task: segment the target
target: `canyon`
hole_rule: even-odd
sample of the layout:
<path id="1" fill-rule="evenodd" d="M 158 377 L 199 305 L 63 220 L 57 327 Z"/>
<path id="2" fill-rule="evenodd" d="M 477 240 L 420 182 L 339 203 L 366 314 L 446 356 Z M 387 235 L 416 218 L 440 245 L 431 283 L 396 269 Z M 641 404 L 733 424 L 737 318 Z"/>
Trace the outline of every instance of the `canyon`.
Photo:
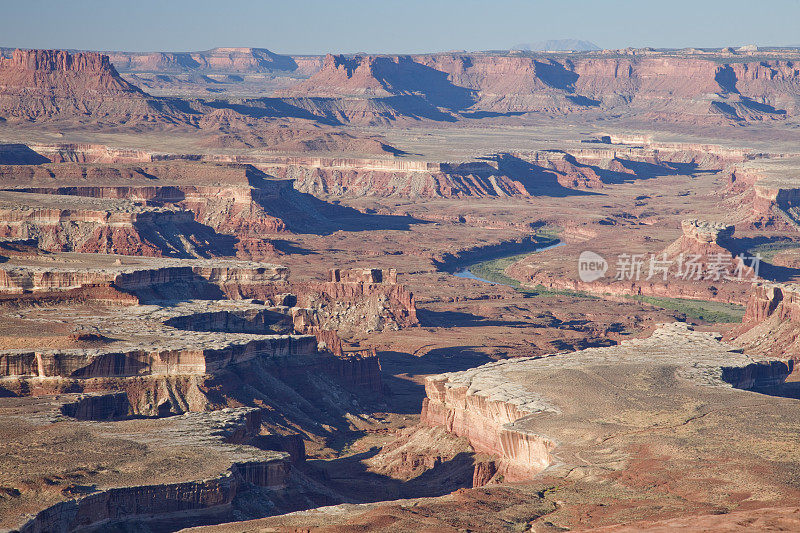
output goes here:
<path id="1" fill-rule="evenodd" d="M 800 257 L 797 129 L 800 124 L 800 53 L 795 49 L 519 51 L 295 55 L 258 48 L 223 47 L 193 52 L 72 51 L 0 49 L 0 438 L 0 528 L 15 531 L 302 531 L 463 530 L 483 531 L 646 530 L 707 524 L 713 530 L 749 524 L 791 524 L 800 498 L 797 487 L 798 361 Z"/>

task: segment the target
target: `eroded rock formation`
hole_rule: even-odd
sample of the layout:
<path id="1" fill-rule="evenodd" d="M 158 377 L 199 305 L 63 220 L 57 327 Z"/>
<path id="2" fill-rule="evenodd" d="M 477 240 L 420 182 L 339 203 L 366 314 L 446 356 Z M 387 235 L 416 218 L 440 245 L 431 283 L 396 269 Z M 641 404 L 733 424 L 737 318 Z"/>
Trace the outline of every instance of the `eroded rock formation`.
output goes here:
<path id="1" fill-rule="evenodd" d="M 577 398 L 584 389 L 575 387 L 568 376 L 578 379 L 597 379 L 595 373 L 616 372 L 623 381 L 646 373 L 667 371 L 682 387 L 707 388 L 730 391 L 731 387 L 745 389 L 772 387 L 785 381 L 792 371 L 792 365 L 778 360 L 755 360 L 710 334 L 694 332 L 683 323 L 665 324 L 648 338 L 629 340 L 612 347 L 586 349 L 575 353 L 500 361 L 469 370 L 428 377 L 426 381 L 426 398 L 423 405 L 422 422 L 427 425 L 439 426 L 456 435 L 466 437 L 474 449 L 499 456 L 499 470 L 506 473 L 506 479 L 525 479 L 548 468 L 569 471 L 583 460 L 570 449 L 583 447 L 582 429 L 603 434 L 605 422 L 592 419 L 593 414 L 581 413 L 585 409 L 612 417 L 606 406 L 591 406 Z M 627 400 L 608 399 L 604 404 Z M 564 424 L 557 422 L 561 418 L 569 421 Z"/>
<path id="2" fill-rule="evenodd" d="M 329 271 L 329 282 L 304 282 L 293 284 L 292 288 L 298 295 L 299 303 L 314 310 L 319 317 L 320 324 L 323 328 L 339 331 L 343 336 L 361 331 L 370 332 L 374 331 L 393 330 L 418 325 L 414 295 L 401 284 L 397 283 L 397 274 L 395 270 L 365 269 L 352 269 L 348 271 L 333 269 Z"/>
<path id="3" fill-rule="evenodd" d="M 372 114 L 348 117 L 352 121 L 378 122 L 404 117 L 437 117 L 445 113 L 474 112 L 559 114 L 623 109 L 654 120 L 716 124 L 738 121 L 781 119 L 797 113 L 800 72 L 792 61 L 774 61 L 722 64 L 714 61 L 684 57 L 636 57 L 614 58 L 588 56 L 565 59 L 513 56 L 437 54 L 421 56 L 327 56 L 321 70 L 309 79 L 287 90 L 283 94 L 340 98 L 358 96 L 376 99 Z M 390 113 L 378 111 L 378 104 L 390 109 Z"/>
<path id="4" fill-rule="evenodd" d="M 69 444 L 70 453 L 56 462 L 48 461 L 51 487 L 38 492 L 35 500 L 27 489 L 19 494 L 15 503 L 29 518 L 21 520 L 5 512 L 0 519 L 3 526 L 27 532 L 64 531 L 95 527 L 99 524 L 112 528 L 123 527 L 126 521 L 147 520 L 154 524 L 165 524 L 190 511 L 206 517 L 206 523 L 229 519 L 235 497 L 256 487 L 279 502 L 280 491 L 286 491 L 292 475 L 288 453 L 261 450 L 239 444 L 258 435 L 261 422 L 260 410 L 246 408 L 230 409 L 213 413 L 198 413 L 161 421 L 141 422 L 129 421 L 107 422 L 101 427 L 73 419 L 59 413 L 58 406 L 71 400 L 68 396 L 62 399 L 22 399 L 5 402 L 1 409 L 4 415 L 6 445 L 22 451 L 32 430 L 48 439 L 58 439 L 59 427 L 81 432 L 84 444 L 91 445 L 98 467 L 115 465 L 127 470 L 123 476 L 104 469 L 103 474 L 92 473 L 94 484 L 88 488 L 73 483 L 64 487 L 58 480 L 58 473 L 82 471 L 77 453 L 81 444 Z M 157 469 L 147 469 L 150 453 L 159 453 L 162 458 L 180 461 L 181 449 L 186 443 L 207 456 L 203 465 L 176 467 L 163 465 Z M 46 470 L 39 467 L 25 472 L 14 461 L 6 461 L 2 470 L 17 474 L 17 482 L 35 483 L 37 474 Z M 117 445 L 108 446 L 108 438 L 116 433 Z M 71 477 L 80 480 L 82 473 Z"/>
<path id="5" fill-rule="evenodd" d="M 168 114 L 143 92 L 120 77 L 105 55 L 89 52 L 72 54 L 58 50 L 15 50 L 11 58 L 0 58 L 0 116 L 12 121 L 35 120 L 44 120 L 56 118 L 69 118 L 78 120 L 90 114 L 96 117 L 111 116 L 120 121 L 145 122 L 155 120 L 168 121 Z"/>
<path id="6" fill-rule="evenodd" d="M 691 260 L 699 265 L 700 271 L 697 275 L 688 274 L 690 279 L 694 278 L 701 279 L 712 272 L 715 264 L 724 268 L 724 272 L 720 271 L 719 280 L 727 276 L 745 280 L 754 281 L 756 274 L 752 265 L 739 256 L 732 248 L 733 244 L 732 239 L 735 229 L 733 225 L 694 219 L 688 219 L 681 222 L 683 234 L 674 242 L 663 251 L 662 255 L 672 260 L 683 261 L 682 267 L 689 268 L 687 261 Z"/>
<path id="7" fill-rule="evenodd" d="M 747 305 L 746 312 L 741 325 L 728 334 L 729 338 L 749 351 L 768 356 L 797 361 L 800 347 L 800 287 L 792 283 L 776 283 L 762 282 L 753 285 Z"/>

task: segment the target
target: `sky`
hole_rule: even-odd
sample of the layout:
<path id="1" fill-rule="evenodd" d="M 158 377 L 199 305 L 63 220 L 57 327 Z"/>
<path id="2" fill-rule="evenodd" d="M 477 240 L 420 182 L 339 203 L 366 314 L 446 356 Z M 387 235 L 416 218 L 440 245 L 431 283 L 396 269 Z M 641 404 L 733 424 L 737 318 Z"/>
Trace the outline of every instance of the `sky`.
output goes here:
<path id="1" fill-rule="evenodd" d="M 502 50 L 519 44 L 554 39 L 574 38 L 591 41 L 603 48 L 646 47 L 669 48 L 738 46 L 752 43 L 762 46 L 800 45 L 800 0 L 483 0 L 105 0 L 0 0 L 0 47 L 143 51 L 192 51 L 224 46 L 267 48 L 275 52 L 297 54 L 321 54 L 329 52 L 410 53 L 455 50 Z"/>

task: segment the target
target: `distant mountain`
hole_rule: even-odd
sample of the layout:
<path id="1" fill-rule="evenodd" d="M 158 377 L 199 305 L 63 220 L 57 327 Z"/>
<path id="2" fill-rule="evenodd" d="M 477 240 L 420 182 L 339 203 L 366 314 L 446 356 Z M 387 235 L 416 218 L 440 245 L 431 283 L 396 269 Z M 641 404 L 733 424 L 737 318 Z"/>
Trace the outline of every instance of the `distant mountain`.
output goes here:
<path id="1" fill-rule="evenodd" d="M 513 47 L 512 50 L 535 51 L 577 51 L 575 52 L 601 50 L 601 48 L 592 42 L 574 39 L 562 39 L 560 40 L 550 40 L 524 44 L 520 44 Z"/>

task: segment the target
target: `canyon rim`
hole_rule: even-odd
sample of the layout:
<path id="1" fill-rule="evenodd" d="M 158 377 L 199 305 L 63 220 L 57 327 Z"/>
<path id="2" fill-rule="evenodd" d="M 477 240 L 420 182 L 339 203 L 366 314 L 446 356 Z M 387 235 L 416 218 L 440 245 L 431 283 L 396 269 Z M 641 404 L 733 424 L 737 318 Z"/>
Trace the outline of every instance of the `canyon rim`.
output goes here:
<path id="1" fill-rule="evenodd" d="M 600 12 L 589 3 L 513 2 L 393 6 L 357 1 L 299 6 L 243 1 L 216 7 L 183 1 L 92 10 L 89 2 L 41 6 L 0 0 L 0 451 L 0 530 L 18 532 L 485 531 L 797 531 L 800 527 L 800 54 L 783 22 L 800 18 L 800 7 L 776 0 L 764 8 L 772 17 L 761 21 L 744 2 L 677 2 L 666 15 L 660 1 L 636 11 L 616 0 Z M 629 29 L 633 23 L 649 30 L 648 41 Z M 702 34 L 688 21 L 692 16 L 706 24 Z M 754 20 L 742 35 L 741 17 Z"/>

